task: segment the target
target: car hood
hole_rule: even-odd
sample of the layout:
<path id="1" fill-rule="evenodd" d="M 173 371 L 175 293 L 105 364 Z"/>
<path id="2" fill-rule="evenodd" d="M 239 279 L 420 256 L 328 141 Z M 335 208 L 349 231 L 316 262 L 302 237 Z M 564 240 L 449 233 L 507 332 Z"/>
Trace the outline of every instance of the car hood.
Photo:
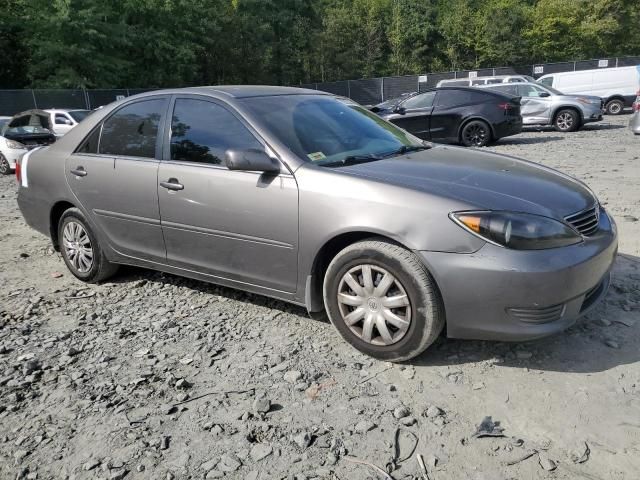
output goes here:
<path id="1" fill-rule="evenodd" d="M 343 173 L 360 176 L 464 202 L 471 208 L 516 211 L 561 218 L 594 206 L 597 201 L 592 192 L 582 183 L 564 174 L 538 164 L 503 155 L 449 146 L 437 146 L 432 149 L 372 162 L 340 168 Z"/>

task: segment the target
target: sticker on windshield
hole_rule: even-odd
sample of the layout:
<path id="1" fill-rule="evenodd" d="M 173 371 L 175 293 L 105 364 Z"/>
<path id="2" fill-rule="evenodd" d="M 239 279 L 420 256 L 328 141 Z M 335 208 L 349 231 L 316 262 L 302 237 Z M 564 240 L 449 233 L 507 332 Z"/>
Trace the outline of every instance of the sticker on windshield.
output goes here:
<path id="1" fill-rule="evenodd" d="M 326 158 L 326 157 L 323 152 L 315 152 L 307 154 L 308 158 L 313 161 L 318 161 L 323 159 Z"/>

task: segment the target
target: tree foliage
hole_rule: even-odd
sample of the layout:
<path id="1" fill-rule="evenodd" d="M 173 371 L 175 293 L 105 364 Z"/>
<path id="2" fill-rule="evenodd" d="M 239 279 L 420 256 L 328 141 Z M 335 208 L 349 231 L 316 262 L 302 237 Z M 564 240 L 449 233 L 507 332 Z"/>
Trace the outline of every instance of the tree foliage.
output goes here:
<path id="1" fill-rule="evenodd" d="M 375 76 L 409 74 L 436 71 L 622 55 L 640 54 L 640 10 L 636 0 L 0 0 L 0 88 L 44 87 L 51 88 L 81 87 L 98 88 L 125 87 L 159 87 L 207 84 L 260 83 L 289 84 Z"/>

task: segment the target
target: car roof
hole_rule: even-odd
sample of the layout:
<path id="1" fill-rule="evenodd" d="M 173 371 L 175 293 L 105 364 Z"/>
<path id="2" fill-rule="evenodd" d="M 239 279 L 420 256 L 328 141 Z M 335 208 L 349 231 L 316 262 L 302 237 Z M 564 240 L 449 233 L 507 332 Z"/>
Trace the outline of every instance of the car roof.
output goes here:
<path id="1" fill-rule="evenodd" d="M 40 109 L 32 109 L 24 111 L 15 114 L 12 118 L 24 116 L 29 115 L 36 115 L 47 116 L 47 118 L 49 114 L 47 111 Z"/>
<path id="2" fill-rule="evenodd" d="M 51 113 L 56 113 L 60 112 L 63 113 L 67 113 L 77 111 L 90 111 L 88 110 L 83 108 L 79 108 L 63 109 L 56 108 L 52 109 L 45 109 L 44 111 Z"/>
<path id="3" fill-rule="evenodd" d="M 163 94 L 200 94 L 204 93 L 215 96 L 219 96 L 237 99 L 244 98 L 255 97 L 289 95 L 334 95 L 326 92 L 310 89 L 290 87 L 259 85 L 222 85 L 220 86 L 206 86 L 171 89 L 156 90 L 144 93 L 136 96 L 143 96 Z"/>

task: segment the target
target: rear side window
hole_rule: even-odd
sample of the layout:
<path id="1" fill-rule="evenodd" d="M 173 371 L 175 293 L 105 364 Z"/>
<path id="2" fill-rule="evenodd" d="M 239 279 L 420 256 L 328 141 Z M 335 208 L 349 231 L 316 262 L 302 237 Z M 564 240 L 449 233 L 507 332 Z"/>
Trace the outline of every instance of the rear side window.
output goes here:
<path id="1" fill-rule="evenodd" d="M 244 149 L 255 148 L 262 148 L 261 144 L 236 116 L 220 105 L 207 101 L 195 99 L 176 99 L 172 120 L 171 147 L 171 160 L 184 161 L 212 164 L 221 164 L 226 150 L 232 148 Z"/>
<path id="2" fill-rule="evenodd" d="M 105 121 L 103 125 L 99 149 L 100 154 L 119 156 L 128 156 L 148 158 L 155 158 L 155 153 L 159 126 L 166 103 L 166 99 L 154 99 L 134 103 L 123 107 Z"/>
<path id="3" fill-rule="evenodd" d="M 463 90 L 441 90 L 438 95 L 437 104 L 437 109 L 443 109 L 476 103 L 486 100 L 486 95 L 478 92 Z"/>
<path id="4" fill-rule="evenodd" d="M 429 92 L 414 96 L 406 100 L 402 105 L 405 109 L 409 109 L 428 108 L 432 106 L 435 98 L 436 92 Z"/>
<path id="5" fill-rule="evenodd" d="M 88 135 L 80 146 L 76 151 L 76 153 L 93 154 L 97 154 L 100 136 L 100 126 L 98 126 Z"/>
<path id="6" fill-rule="evenodd" d="M 491 87 L 490 90 L 497 91 L 501 93 L 513 95 L 518 95 L 517 88 L 515 85 L 501 84 L 503 85 Z"/>

